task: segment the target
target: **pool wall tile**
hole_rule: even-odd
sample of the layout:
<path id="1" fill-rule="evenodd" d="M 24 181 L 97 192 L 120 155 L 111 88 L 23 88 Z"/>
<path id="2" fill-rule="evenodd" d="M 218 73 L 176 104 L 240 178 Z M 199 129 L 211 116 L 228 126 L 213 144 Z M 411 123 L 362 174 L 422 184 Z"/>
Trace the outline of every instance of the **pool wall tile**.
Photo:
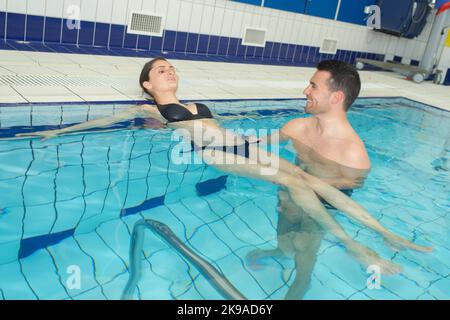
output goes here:
<path id="1" fill-rule="evenodd" d="M 20 249 L 21 243 L 20 239 L 16 239 L 18 240 L 14 240 L 6 242 L 0 242 L 0 266 L 8 263 L 12 263 L 17 260 L 18 253 Z M 17 238 L 17 236 L 14 237 Z"/>
<path id="2" fill-rule="evenodd" d="M 21 265 L 17 260 L 7 264 L 0 264 L 0 274 L 4 275 L 7 274 L 7 277 L 2 278 L 1 288 L 6 299 L 9 300 L 36 300 L 40 298 L 33 292 L 33 290 L 27 283 L 23 273 L 20 271 Z"/>
<path id="3" fill-rule="evenodd" d="M 25 259 L 21 259 L 22 271 L 27 277 L 27 281 L 39 298 L 43 298 L 51 300 L 61 300 L 68 297 L 68 296 L 64 288 L 65 283 L 61 283 L 56 271 L 58 267 L 54 264 L 53 259 L 46 250 L 40 250 Z M 35 272 L 38 267 L 41 272 Z"/>
<path id="4" fill-rule="evenodd" d="M 87 120 L 88 116 L 88 106 L 76 106 L 71 105 L 67 106 L 63 106 L 62 119 L 62 124 L 71 124 L 83 122 Z"/>
<path id="5" fill-rule="evenodd" d="M 49 233 L 56 219 L 56 214 L 54 206 L 51 202 L 50 204 L 47 204 L 30 206 L 27 210 L 23 226 L 24 231 L 23 238 L 33 238 L 45 234 Z"/>

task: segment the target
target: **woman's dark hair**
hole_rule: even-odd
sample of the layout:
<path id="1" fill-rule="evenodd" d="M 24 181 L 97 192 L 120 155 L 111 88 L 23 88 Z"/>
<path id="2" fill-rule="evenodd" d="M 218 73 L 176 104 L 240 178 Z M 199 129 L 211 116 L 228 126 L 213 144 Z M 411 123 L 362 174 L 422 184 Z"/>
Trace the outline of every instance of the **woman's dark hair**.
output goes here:
<path id="1" fill-rule="evenodd" d="M 328 86 L 330 90 L 334 92 L 340 90 L 344 92 L 345 97 L 344 106 L 346 112 L 356 99 L 358 97 L 361 87 L 361 83 L 359 75 L 355 67 L 345 62 L 336 60 L 326 60 L 319 63 L 317 67 L 318 71 L 326 71 L 330 72 L 331 76 L 328 82 Z"/>
<path id="2" fill-rule="evenodd" d="M 140 75 L 139 82 L 140 85 L 143 90 L 151 96 L 151 93 L 147 91 L 147 90 L 143 85 L 143 84 L 145 81 L 149 81 L 149 73 L 153 66 L 157 61 L 166 61 L 168 60 L 162 57 L 156 57 L 148 62 L 144 65 Z"/>

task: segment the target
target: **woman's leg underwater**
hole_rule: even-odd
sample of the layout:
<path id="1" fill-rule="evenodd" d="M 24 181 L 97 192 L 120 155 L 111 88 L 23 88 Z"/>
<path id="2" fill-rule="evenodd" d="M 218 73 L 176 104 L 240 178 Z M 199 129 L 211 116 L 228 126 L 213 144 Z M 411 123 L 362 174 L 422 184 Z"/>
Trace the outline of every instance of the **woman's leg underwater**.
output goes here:
<path id="1" fill-rule="evenodd" d="M 320 201 L 315 193 L 302 179 L 297 176 L 289 175 L 282 171 L 278 170 L 273 170 L 274 174 L 263 174 L 262 172 L 268 173 L 271 168 L 260 164 L 254 159 L 249 159 L 220 151 L 206 150 L 200 153 L 206 163 L 213 165 L 222 170 L 228 172 L 243 176 L 264 180 L 280 185 L 285 186 L 289 192 L 291 198 L 303 211 L 307 213 L 322 226 L 325 230 L 330 232 L 345 244 L 350 253 L 362 263 L 366 267 L 373 264 L 379 265 L 383 273 L 390 274 L 396 273 L 400 271 L 401 267 L 389 261 L 382 259 L 374 252 L 368 248 L 363 246 L 348 236 L 340 226 L 328 212 Z"/>
<path id="2" fill-rule="evenodd" d="M 279 161 L 279 169 L 287 174 L 294 175 L 294 174 L 302 178 L 308 186 L 312 189 L 321 197 L 334 207 L 368 227 L 375 231 L 379 232 L 389 242 L 396 247 L 413 249 L 417 251 L 428 252 L 432 251 L 431 247 L 417 245 L 393 233 L 380 224 L 367 210 L 349 197 L 336 188 L 330 185 L 318 178 L 307 173 L 297 166 L 284 159 L 280 158 Z"/>

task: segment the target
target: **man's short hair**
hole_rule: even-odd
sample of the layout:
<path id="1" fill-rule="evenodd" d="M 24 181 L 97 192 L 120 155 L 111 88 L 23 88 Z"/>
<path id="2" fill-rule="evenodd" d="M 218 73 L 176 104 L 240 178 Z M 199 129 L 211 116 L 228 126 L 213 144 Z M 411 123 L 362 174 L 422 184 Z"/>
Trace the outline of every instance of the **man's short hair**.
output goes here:
<path id="1" fill-rule="evenodd" d="M 330 72 L 331 76 L 328 82 L 329 89 L 333 92 L 342 90 L 345 96 L 344 106 L 346 112 L 347 111 L 359 95 L 361 87 L 361 83 L 360 79 L 359 74 L 355 67 L 348 63 L 342 61 L 334 60 L 323 60 L 317 66 L 318 71 L 326 71 Z"/>

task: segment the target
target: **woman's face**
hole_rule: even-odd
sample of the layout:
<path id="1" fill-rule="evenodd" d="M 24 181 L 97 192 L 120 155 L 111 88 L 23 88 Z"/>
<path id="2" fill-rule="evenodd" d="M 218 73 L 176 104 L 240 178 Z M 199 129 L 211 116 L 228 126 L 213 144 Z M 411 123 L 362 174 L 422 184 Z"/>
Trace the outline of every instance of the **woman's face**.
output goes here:
<path id="1" fill-rule="evenodd" d="M 153 65 L 149 73 L 149 80 L 143 83 L 144 87 L 152 93 L 160 94 L 166 92 L 176 92 L 178 87 L 178 77 L 175 69 L 169 62 L 162 60 L 157 60 Z"/>

